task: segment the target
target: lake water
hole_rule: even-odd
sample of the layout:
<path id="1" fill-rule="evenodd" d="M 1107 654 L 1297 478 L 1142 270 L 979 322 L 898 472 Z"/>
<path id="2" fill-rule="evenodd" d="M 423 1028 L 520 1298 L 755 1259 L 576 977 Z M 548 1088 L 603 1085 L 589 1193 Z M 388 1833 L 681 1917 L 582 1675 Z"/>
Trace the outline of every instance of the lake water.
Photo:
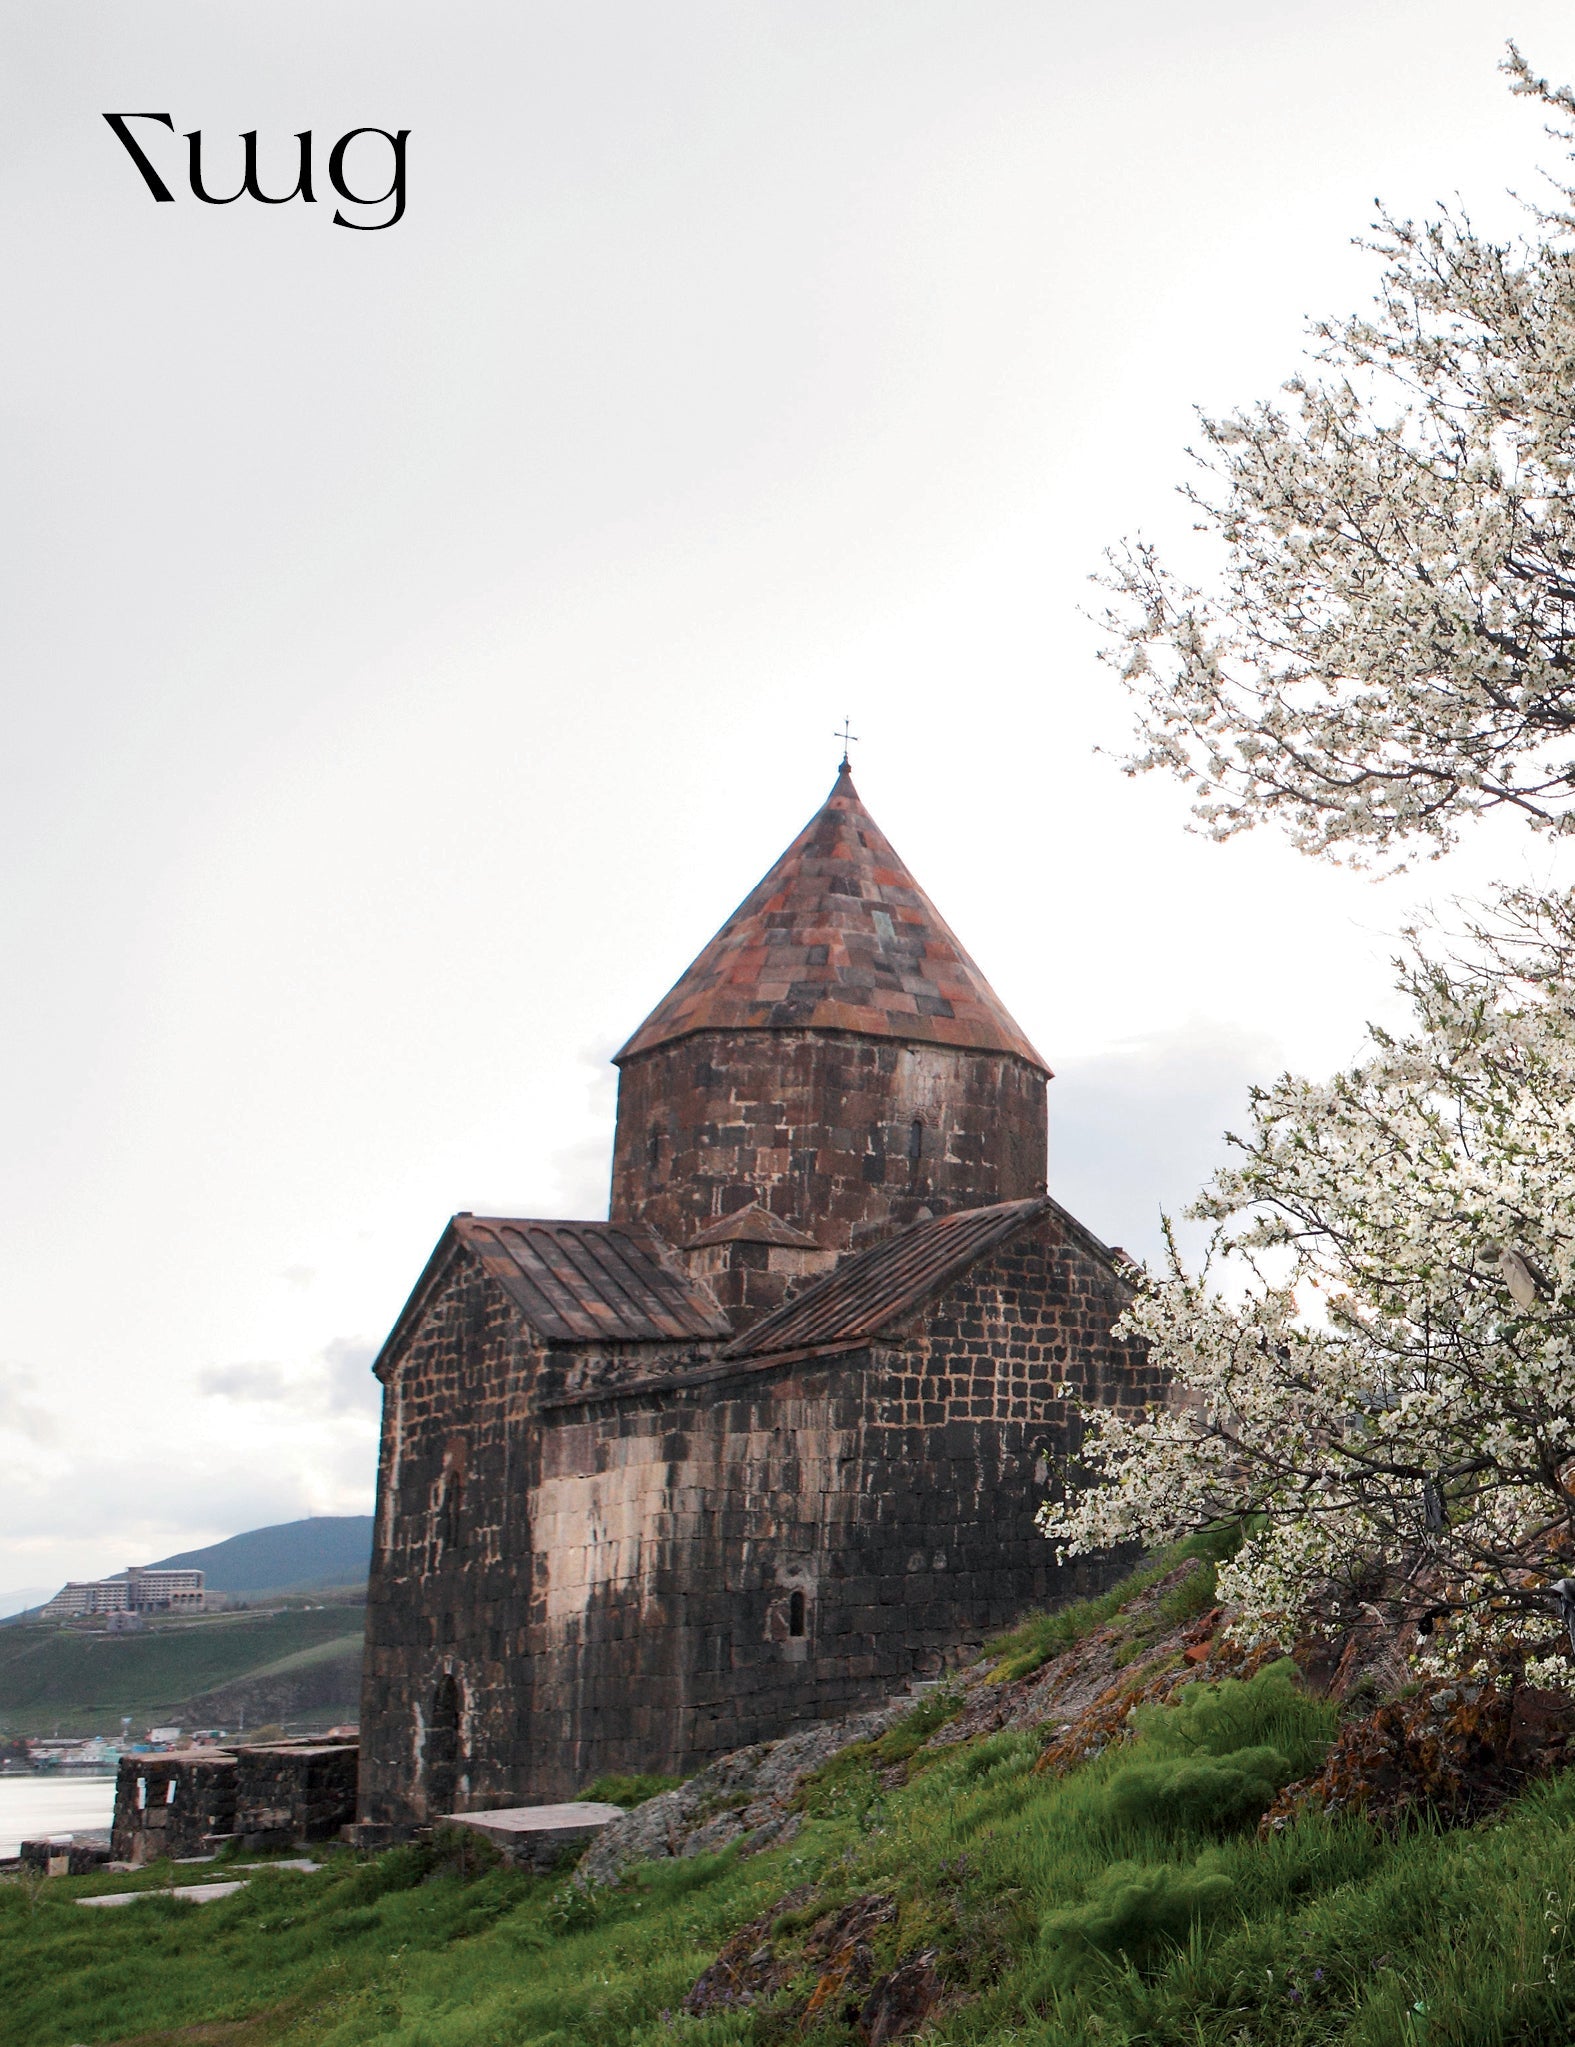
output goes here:
<path id="1" fill-rule="evenodd" d="M 100 1774 L 85 1772 L 0 1775 L 0 1856 L 16 1856 L 22 1840 L 109 1826 L 113 1811 L 116 1778 L 113 1773 Z"/>

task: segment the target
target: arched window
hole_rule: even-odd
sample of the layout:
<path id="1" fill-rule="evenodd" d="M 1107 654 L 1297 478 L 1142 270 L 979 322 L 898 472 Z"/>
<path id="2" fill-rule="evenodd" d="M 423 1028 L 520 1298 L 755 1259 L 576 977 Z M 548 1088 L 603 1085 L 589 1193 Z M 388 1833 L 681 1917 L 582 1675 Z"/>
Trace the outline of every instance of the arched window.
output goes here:
<path id="1" fill-rule="evenodd" d="M 465 1490 L 468 1465 L 468 1445 L 464 1437 L 456 1434 L 450 1437 L 445 1447 L 438 1500 L 437 1530 L 439 1556 L 446 1555 L 463 1547 L 465 1539 Z"/>
<path id="2" fill-rule="evenodd" d="M 443 1507 L 442 1543 L 445 1550 L 453 1550 L 462 1546 L 464 1531 L 463 1505 L 464 1483 L 463 1473 L 457 1471 L 450 1474 L 445 1483 Z"/>
<path id="3" fill-rule="evenodd" d="M 806 1633 L 806 1599 L 803 1590 L 794 1590 L 791 1594 L 789 1604 L 789 1634 L 791 1638 L 803 1638 Z"/>
<path id="4" fill-rule="evenodd" d="M 922 1118 L 915 1117 L 910 1124 L 907 1153 L 910 1164 L 917 1166 L 922 1157 L 924 1125 Z"/>

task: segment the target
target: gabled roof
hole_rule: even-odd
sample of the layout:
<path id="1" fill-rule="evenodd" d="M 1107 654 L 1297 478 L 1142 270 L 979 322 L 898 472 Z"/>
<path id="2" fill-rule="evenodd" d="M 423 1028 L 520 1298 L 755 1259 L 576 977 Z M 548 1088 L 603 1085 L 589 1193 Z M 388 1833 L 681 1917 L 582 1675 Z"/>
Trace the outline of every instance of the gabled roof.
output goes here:
<path id="1" fill-rule="evenodd" d="M 747 1242 L 787 1248 L 820 1249 L 816 1239 L 767 1210 L 757 1200 L 752 1202 L 702 1229 L 691 1239 L 688 1248 L 692 1249 L 732 1242 Z"/>
<path id="2" fill-rule="evenodd" d="M 459 1215 L 452 1220 L 377 1358 L 378 1367 L 392 1355 L 419 1313 L 429 1291 L 457 1249 L 472 1255 L 501 1287 L 531 1330 L 550 1344 L 602 1339 L 629 1342 L 717 1339 L 730 1335 L 732 1326 L 706 1290 L 690 1281 L 659 1236 L 643 1225 L 604 1222 L 493 1218 Z"/>
<path id="3" fill-rule="evenodd" d="M 1044 1073 L 1050 1071 L 869 815 L 844 768 L 824 805 L 616 1056 L 618 1064 L 700 1030 L 829 1030 L 1012 1054 Z"/>
<path id="4" fill-rule="evenodd" d="M 987 1252 L 1056 1207 L 1047 1197 L 957 1212 L 912 1225 L 844 1262 L 825 1278 L 760 1321 L 722 1353 L 729 1358 L 869 1339 L 925 1300 Z"/>
<path id="5" fill-rule="evenodd" d="M 642 1225 L 477 1218 L 456 1218 L 458 1236 L 504 1289 L 532 1329 L 552 1342 L 605 1338 L 636 1341 L 711 1338 L 730 1334 L 730 1324 L 707 1292 L 691 1283 L 656 1233 Z"/>

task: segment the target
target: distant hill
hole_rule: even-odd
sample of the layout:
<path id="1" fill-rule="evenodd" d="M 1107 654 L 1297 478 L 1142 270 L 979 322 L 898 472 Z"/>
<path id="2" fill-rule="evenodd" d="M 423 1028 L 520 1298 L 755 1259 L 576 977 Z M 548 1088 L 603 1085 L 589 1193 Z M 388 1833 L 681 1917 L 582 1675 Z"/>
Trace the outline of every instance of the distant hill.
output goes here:
<path id="1" fill-rule="evenodd" d="M 326 1587 L 348 1587 L 364 1583 L 369 1573 L 373 1518 L 369 1516 L 314 1517 L 247 1532 L 201 1549 L 160 1559 L 152 1568 L 196 1568 L 205 1571 L 208 1590 L 238 1596 L 265 1592 L 300 1592 Z"/>
<path id="2" fill-rule="evenodd" d="M 0 1593 L 0 1619 L 36 1608 L 51 1596 L 55 1589 L 53 1585 L 24 1587 Z"/>
<path id="3" fill-rule="evenodd" d="M 364 1607 L 329 1606 L 160 1618 L 137 1633 L 112 1634 L 22 1619 L 0 1628 L 0 1733 L 114 1734 L 124 1714 L 139 1729 L 148 1724 L 254 1726 L 266 1720 L 324 1725 L 357 1718 Z"/>

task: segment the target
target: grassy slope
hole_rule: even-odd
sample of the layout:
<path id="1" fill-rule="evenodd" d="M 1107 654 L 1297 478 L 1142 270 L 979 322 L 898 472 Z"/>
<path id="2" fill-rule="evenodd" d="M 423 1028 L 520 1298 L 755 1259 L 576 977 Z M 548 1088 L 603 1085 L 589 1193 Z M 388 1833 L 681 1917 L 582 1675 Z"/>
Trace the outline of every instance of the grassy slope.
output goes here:
<path id="1" fill-rule="evenodd" d="M 50 1624 L 26 1624 L 0 1630 L 0 1729 L 11 1732 L 116 1730 L 122 1713 L 143 1719 L 172 1709 L 189 1698 L 311 1652 L 344 1651 L 347 1635 L 359 1636 L 364 1618 L 360 1608 L 228 1613 L 157 1623 L 136 1634 L 96 1634 Z"/>
<path id="2" fill-rule="evenodd" d="M 765 1913 L 777 1915 L 769 1937 L 790 1966 L 827 1910 L 871 1891 L 896 1900 L 896 1918 L 874 1934 L 873 1972 L 930 1949 L 954 1996 L 924 2039 L 955 2046 L 1308 2047 L 1566 2047 L 1575 2033 L 1575 1772 L 1528 1795 L 1490 1826 L 1390 1841 L 1356 1821 L 1308 1819 L 1261 1843 L 1249 1819 L 1226 1825 L 1218 1787 L 1247 1753 L 1279 1752 L 1275 1773 L 1306 1768 L 1331 1722 L 1329 1712 L 1272 1677 L 1232 1690 L 1201 1686 L 1145 1718 L 1139 1738 L 1062 1778 L 1035 1772 L 1041 1731 L 1015 1731 L 912 1757 L 905 1784 L 878 1753 L 847 1753 L 807 1790 L 805 1827 L 794 1841 L 749 1859 L 731 1853 L 651 1866 L 620 1890 L 586 1900 L 561 1880 L 459 1870 L 415 1848 L 363 1862 L 345 1851 L 319 1876 L 266 1875 L 230 1901 L 196 1908 L 159 1900 L 111 1914 L 78 1911 L 73 1896 L 127 1883 L 108 1877 L 0 1887 L 0 2043 L 45 2047 L 132 2040 L 314 2043 L 313 2047 L 692 2047 L 852 2047 L 859 1992 L 828 1999 L 809 2022 L 784 2025 L 763 2008 L 684 2017 L 682 1999 L 726 1938 Z M 783 1913 L 782 1900 L 812 1882 L 813 1899 Z M 809 1965 L 785 1994 L 802 1998 L 817 1974 Z"/>

